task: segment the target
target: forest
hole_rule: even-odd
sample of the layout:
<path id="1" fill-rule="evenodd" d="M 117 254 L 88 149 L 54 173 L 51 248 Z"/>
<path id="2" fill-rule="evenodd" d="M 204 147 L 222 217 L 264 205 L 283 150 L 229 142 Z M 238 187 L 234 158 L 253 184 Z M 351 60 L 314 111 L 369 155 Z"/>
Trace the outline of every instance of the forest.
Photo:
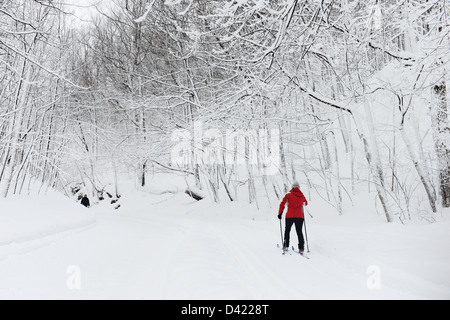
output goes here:
<path id="1" fill-rule="evenodd" d="M 332 205 L 339 215 L 362 192 L 374 193 L 373 204 L 387 221 L 419 219 L 434 222 L 437 214 L 450 206 L 450 189 L 449 66 L 450 50 L 449 2 L 444 0 L 221 0 L 110 0 L 107 5 L 92 4 L 93 21 L 83 21 L 76 15 L 77 7 L 62 0 L 0 0 L 0 197 L 27 193 L 31 185 L 39 185 L 42 192 L 50 188 L 71 196 L 75 185 L 84 184 L 99 196 L 110 183 L 119 195 L 118 176 L 131 176 L 140 187 L 150 184 L 155 171 L 184 176 L 188 188 L 202 191 L 215 203 L 243 201 L 262 208 L 274 197 L 281 198 L 294 181 L 299 181 L 308 191 Z"/>

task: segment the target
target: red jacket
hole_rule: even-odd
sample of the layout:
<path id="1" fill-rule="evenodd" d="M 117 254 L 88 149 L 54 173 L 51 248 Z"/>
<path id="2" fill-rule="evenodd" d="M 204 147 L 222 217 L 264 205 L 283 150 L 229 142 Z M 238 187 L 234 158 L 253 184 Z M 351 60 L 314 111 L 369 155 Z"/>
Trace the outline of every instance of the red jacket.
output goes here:
<path id="1" fill-rule="evenodd" d="M 288 210 L 285 218 L 304 218 L 303 205 L 309 205 L 303 193 L 297 188 L 296 188 L 286 195 L 281 203 L 279 211 L 280 216 L 284 211 L 286 203 L 288 203 Z"/>

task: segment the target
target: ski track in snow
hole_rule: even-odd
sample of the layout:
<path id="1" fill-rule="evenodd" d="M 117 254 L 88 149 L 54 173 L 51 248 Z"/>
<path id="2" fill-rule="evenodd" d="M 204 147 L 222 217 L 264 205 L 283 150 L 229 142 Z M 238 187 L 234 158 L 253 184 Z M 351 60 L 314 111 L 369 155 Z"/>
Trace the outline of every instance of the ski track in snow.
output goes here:
<path id="1" fill-rule="evenodd" d="M 377 245 L 386 246 L 377 230 L 368 230 L 364 239 L 357 239 L 363 233 L 347 228 L 309 224 L 311 253 L 309 261 L 295 255 L 282 256 L 276 245 L 280 241 L 279 228 L 276 218 L 261 218 L 255 220 L 217 215 L 196 214 L 193 209 L 180 212 L 180 208 L 162 208 L 168 204 L 163 202 L 144 211 L 125 211 L 117 213 L 96 213 L 97 223 L 87 227 L 20 243 L 0 246 L 0 298 L 5 299 L 193 299 L 416 299 L 432 298 L 450 299 L 449 278 L 446 271 L 448 265 L 432 261 L 411 268 L 404 261 L 414 261 L 414 253 L 407 260 L 395 259 L 398 252 L 390 248 L 370 253 Z M 379 266 L 381 271 L 381 290 L 369 290 L 367 286 L 367 268 L 371 265 Z M 80 267 L 81 290 L 70 290 L 66 284 L 70 275 L 66 272 L 70 266 Z M 433 275 L 426 272 L 427 268 L 443 272 Z M 293 231 L 290 241 L 295 241 L 296 237 Z"/>

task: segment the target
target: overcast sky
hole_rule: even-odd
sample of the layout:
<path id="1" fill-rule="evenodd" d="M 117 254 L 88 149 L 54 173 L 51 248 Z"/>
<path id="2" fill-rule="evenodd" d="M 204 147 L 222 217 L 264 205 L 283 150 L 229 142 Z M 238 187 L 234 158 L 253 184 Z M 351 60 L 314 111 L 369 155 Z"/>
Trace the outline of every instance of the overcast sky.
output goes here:
<path id="1" fill-rule="evenodd" d="M 82 20 L 87 22 L 92 21 L 93 17 L 95 17 L 98 13 L 95 6 L 103 7 L 106 3 L 112 0 L 65 0 L 69 4 L 68 11 L 73 12 L 75 16 L 80 19 L 79 23 L 83 25 Z"/>

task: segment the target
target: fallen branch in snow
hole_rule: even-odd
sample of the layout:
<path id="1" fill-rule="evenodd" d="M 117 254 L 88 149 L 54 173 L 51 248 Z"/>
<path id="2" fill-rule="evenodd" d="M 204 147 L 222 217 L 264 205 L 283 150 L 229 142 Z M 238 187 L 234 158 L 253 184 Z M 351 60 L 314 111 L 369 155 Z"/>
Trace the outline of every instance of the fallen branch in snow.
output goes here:
<path id="1" fill-rule="evenodd" d="M 204 197 L 199 195 L 199 194 L 196 193 L 189 189 L 188 189 L 184 192 L 188 195 L 194 199 L 198 201 L 200 201 L 204 199 Z"/>

